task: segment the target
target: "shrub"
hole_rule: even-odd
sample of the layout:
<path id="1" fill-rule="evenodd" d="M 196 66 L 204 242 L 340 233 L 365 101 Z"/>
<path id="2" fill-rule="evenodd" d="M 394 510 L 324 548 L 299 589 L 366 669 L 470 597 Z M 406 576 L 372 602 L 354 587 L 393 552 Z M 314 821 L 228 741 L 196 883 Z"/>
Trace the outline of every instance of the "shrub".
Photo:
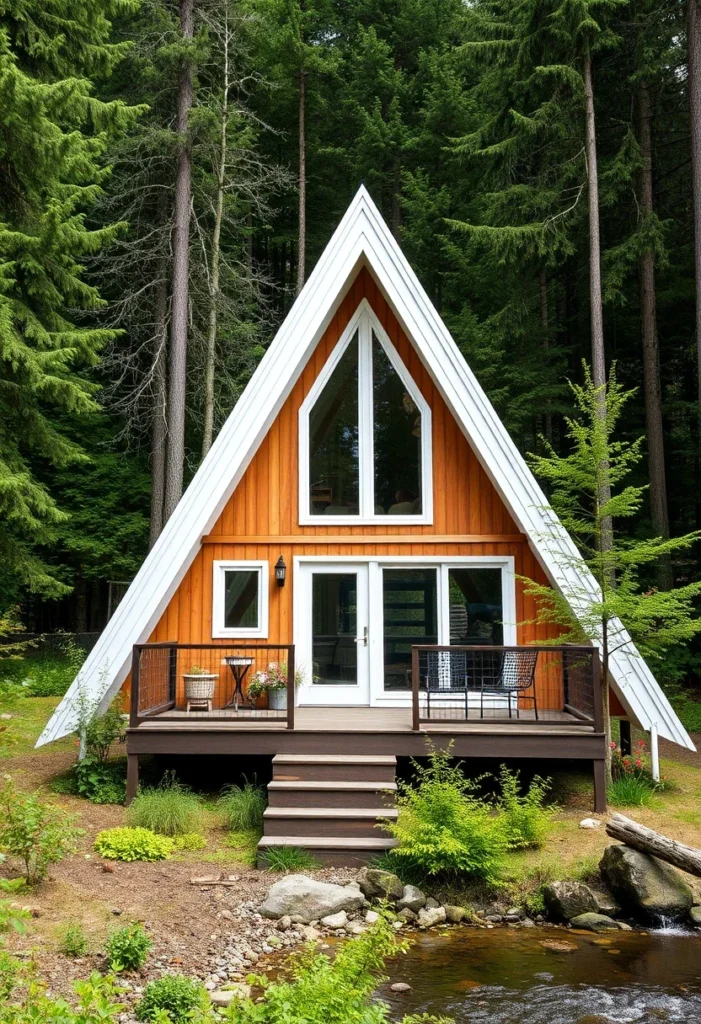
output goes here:
<path id="1" fill-rule="evenodd" d="M 181 975 L 169 974 L 149 983 L 146 987 L 143 996 L 136 1008 L 137 1019 L 146 1022 L 159 1022 L 162 1018 L 160 1014 L 165 1013 L 172 1024 L 188 1024 L 196 1011 L 206 1012 L 210 1005 L 210 1000 L 207 992 L 201 982 Z"/>
<path id="2" fill-rule="evenodd" d="M 94 845 L 95 850 L 104 858 L 126 861 L 156 861 L 169 858 L 175 849 L 173 840 L 143 828 L 117 827 L 104 830 L 97 835 Z"/>
<path id="3" fill-rule="evenodd" d="M 655 792 L 646 780 L 635 775 L 630 775 L 614 779 L 607 787 L 607 798 L 610 805 L 619 807 L 648 806 Z"/>
<path id="4" fill-rule="evenodd" d="M 66 775 L 54 781 L 52 788 L 57 792 L 81 796 L 96 804 L 120 804 L 124 802 L 126 794 L 126 764 L 124 759 L 104 762 L 92 756 L 88 755 L 74 765 Z"/>
<path id="5" fill-rule="evenodd" d="M 12 1002 L 0 1001 L 0 1024 L 109 1024 L 116 1021 L 126 1006 L 116 1001 L 118 993 L 114 978 L 105 978 L 95 971 L 87 980 L 73 982 L 73 989 L 77 996 L 76 1007 L 69 1005 L 64 998 L 51 996 L 38 984 L 30 983 L 23 992 L 23 997 Z"/>
<path id="6" fill-rule="evenodd" d="M 245 781 L 243 786 L 231 785 L 224 787 L 218 800 L 218 808 L 224 819 L 227 826 L 231 831 L 241 832 L 256 830 L 260 836 L 263 831 L 263 815 L 267 804 L 265 790 L 255 781 Z"/>
<path id="7" fill-rule="evenodd" d="M 318 863 L 310 852 L 299 847 L 288 846 L 290 847 L 272 847 L 265 850 L 265 860 L 268 870 L 272 872 L 283 872 L 313 870 L 319 867 Z"/>
<path id="8" fill-rule="evenodd" d="M 88 948 L 88 940 L 82 927 L 79 923 L 68 923 L 59 938 L 57 950 L 64 955 L 71 958 L 83 957 Z"/>
<path id="9" fill-rule="evenodd" d="M 110 969 L 115 972 L 136 970 L 142 967 L 153 944 L 141 924 L 135 923 L 114 931 L 109 935 L 105 949 Z"/>
<path id="10" fill-rule="evenodd" d="M 10 777 L 6 775 L 0 789 L 0 851 L 20 861 L 27 884 L 35 884 L 45 877 L 50 864 L 58 862 L 75 850 L 82 831 L 75 827 L 75 818 L 67 814 L 64 809 L 42 801 L 37 794 L 25 794 L 18 791 Z"/>
<path id="11" fill-rule="evenodd" d="M 552 817 L 558 810 L 555 806 L 545 807 L 544 802 L 550 787 L 550 782 L 538 776 L 534 777 L 527 791 L 522 794 L 519 773 L 511 771 L 503 764 L 498 775 L 501 792 L 497 802 L 498 811 L 503 814 L 507 831 L 509 845 L 511 849 L 538 847 L 542 846 L 550 829 Z"/>
<path id="12" fill-rule="evenodd" d="M 172 837 L 197 832 L 202 824 L 202 805 L 199 797 L 177 780 L 174 773 L 166 773 L 159 786 L 141 790 L 127 810 L 127 822 L 134 827 L 146 828 L 161 835 Z"/>
<path id="13" fill-rule="evenodd" d="M 464 875 L 492 883 L 496 881 L 509 845 L 509 837 L 505 816 L 493 813 L 493 809 L 476 794 L 478 783 L 465 778 L 459 764 L 451 765 L 450 751 L 439 751 L 431 747 L 427 767 L 414 762 L 416 778 L 413 783 L 400 782 L 397 804 L 399 813 L 397 821 L 387 820 L 383 826 L 399 842 L 389 855 L 404 862 L 414 874 L 455 876 Z"/>
<path id="14" fill-rule="evenodd" d="M 619 747 L 612 742 L 611 772 L 613 781 L 634 778 L 651 790 L 659 789 L 661 785 L 652 778 L 650 756 L 644 740 L 640 738 L 636 743 L 632 753 L 624 755 Z"/>
<path id="15" fill-rule="evenodd" d="M 14 990 L 21 972 L 22 965 L 20 961 L 5 950 L 0 947 L 0 1000 L 4 1000 L 8 999 Z"/>
<path id="16" fill-rule="evenodd" d="M 197 851 L 205 848 L 207 844 L 206 838 L 201 833 L 193 832 L 174 837 L 174 849 L 181 851 Z"/>

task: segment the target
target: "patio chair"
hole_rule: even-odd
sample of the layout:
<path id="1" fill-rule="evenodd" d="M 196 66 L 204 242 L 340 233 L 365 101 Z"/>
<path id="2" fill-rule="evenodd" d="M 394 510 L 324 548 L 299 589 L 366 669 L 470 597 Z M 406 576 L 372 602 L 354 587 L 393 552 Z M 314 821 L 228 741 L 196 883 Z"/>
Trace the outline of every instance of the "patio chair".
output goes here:
<path id="1" fill-rule="evenodd" d="M 431 697 L 442 697 L 459 694 L 464 699 L 465 713 L 465 719 L 468 719 L 468 685 L 466 652 L 462 651 L 427 651 L 425 676 L 427 717 L 431 717 Z"/>
<path id="2" fill-rule="evenodd" d="M 536 722 L 538 718 L 537 700 L 534 682 L 538 654 L 537 650 L 506 650 L 498 652 L 498 659 L 495 663 L 493 673 L 481 675 L 480 695 L 480 717 L 484 718 L 484 695 L 500 697 L 506 696 L 508 701 L 509 718 L 512 718 L 512 699 L 516 697 L 516 718 L 520 717 L 519 709 L 521 700 L 532 700 Z M 528 694 L 529 689 L 532 693 Z"/>

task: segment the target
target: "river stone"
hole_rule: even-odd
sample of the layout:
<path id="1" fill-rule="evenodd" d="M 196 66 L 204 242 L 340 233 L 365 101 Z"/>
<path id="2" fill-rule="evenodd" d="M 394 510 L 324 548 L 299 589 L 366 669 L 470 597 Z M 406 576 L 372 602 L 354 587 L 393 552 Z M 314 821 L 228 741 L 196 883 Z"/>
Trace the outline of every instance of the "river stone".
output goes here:
<path id="1" fill-rule="evenodd" d="M 395 903 L 403 898 L 404 886 L 399 877 L 391 872 L 380 869 L 364 867 L 358 874 L 356 879 L 362 893 L 366 898 L 385 899 Z"/>
<path id="2" fill-rule="evenodd" d="M 607 916 L 593 912 L 585 912 L 571 919 L 570 923 L 575 928 L 583 929 L 596 932 L 611 930 L 618 930 L 619 926 L 617 922 Z"/>
<path id="3" fill-rule="evenodd" d="M 599 909 L 595 896 L 586 884 L 576 881 L 555 881 L 543 887 L 543 897 L 548 914 L 552 919 L 568 921 L 577 916 L 588 913 L 597 913 Z"/>
<path id="4" fill-rule="evenodd" d="M 450 923 L 458 924 L 465 920 L 468 915 L 467 911 L 464 907 L 446 904 L 444 908 L 446 916 L 446 920 Z"/>
<path id="5" fill-rule="evenodd" d="M 324 927 L 332 929 L 337 929 L 344 928 L 348 923 L 348 916 L 345 910 L 342 910 L 337 913 L 326 916 L 320 919 L 320 924 Z"/>
<path id="6" fill-rule="evenodd" d="M 622 913 L 622 909 L 620 905 L 610 892 L 604 888 L 593 885 L 590 887 L 597 904 L 597 912 L 612 917 L 617 917 Z"/>
<path id="7" fill-rule="evenodd" d="M 444 907 L 439 906 L 434 908 L 422 908 L 418 914 L 418 926 L 421 928 L 429 928 L 446 921 L 446 912 Z"/>
<path id="8" fill-rule="evenodd" d="M 426 905 L 426 896 L 417 886 L 411 885 L 406 885 L 403 889 L 403 893 L 401 898 L 397 904 L 397 909 L 400 910 L 407 908 L 416 914 L 420 909 Z"/>
<path id="9" fill-rule="evenodd" d="M 697 928 L 701 928 L 701 906 L 696 905 L 692 907 L 689 913 L 689 917 L 692 924 Z"/>
<path id="10" fill-rule="evenodd" d="M 303 922 L 308 923 L 343 911 L 350 912 L 358 910 L 365 904 L 364 897 L 356 886 L 344 886 L 320 881 L 298 874 L 285 877 L 271 886 L 259 911 L 263 917 L 277 919 L 287 916 L 296 917 Z"/>
<path id="11" fill-rule="evenodd" d="M 623 845 L 611 845 L 606 848 L 600 863 L 601 875 L 611 891 L 625 909 L 634 915 L 649 921 L 665 920 L 676 921 L 686 918 L 694 903 L 692 890 L 676 870 L 657 858 Z"/>

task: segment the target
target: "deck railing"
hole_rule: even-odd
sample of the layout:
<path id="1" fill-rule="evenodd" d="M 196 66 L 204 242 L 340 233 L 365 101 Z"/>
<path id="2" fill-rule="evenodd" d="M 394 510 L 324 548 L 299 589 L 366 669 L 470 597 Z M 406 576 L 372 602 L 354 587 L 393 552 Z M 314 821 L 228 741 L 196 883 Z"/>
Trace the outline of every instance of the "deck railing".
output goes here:
<path id="1" fill-rule="evenodd" d="M 231 644 L 184 644 L 165 642 L 134 645 L 133 649 L 131 686 L 130 725 L 134 728 L 145 720 L 167 713 L 169 719 L 199 720 L 214 719 L 260 720 L 285 723 L 288 729 L 294 729 L 295 679 L 295 645 L 276 645 L 249 643 Z M 285 689 L 275 691 L 269 698 L 265 693 L 253 699 L 248 689 L 257 674 L 270 675 L 271 669 L 285 678 Z M 201 694 L 198 701 L 188 701 L 188 692 Z"/>
<path id="2" fill-rule="evenodd" d="M 412 647 L 412 725 L 416 732 L 426 723 L 484 720 L 505 722 L 529 718 L 544 724 L 562 724 L 563 712 L 576 721 L 603 731 L 599 657 L 596 649 L 590 646 L 504 646 L 418 645 Z"/>

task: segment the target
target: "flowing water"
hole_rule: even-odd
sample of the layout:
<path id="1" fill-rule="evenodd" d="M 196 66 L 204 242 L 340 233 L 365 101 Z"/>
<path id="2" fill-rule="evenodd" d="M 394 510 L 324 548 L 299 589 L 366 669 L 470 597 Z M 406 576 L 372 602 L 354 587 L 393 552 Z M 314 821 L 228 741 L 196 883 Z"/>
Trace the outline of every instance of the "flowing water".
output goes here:
<path id="1" fill-rule="evenodd" d="M 455 929 L 445 934 L 421 935 L 405 956 L 396 958 L 387 966 L 391 981 L 377 993 L 391 1005 L 393 1018 L 424 1012 L 453 1018 L 456 1024 L 674 1024 L 701 1024 L 701 936 L 670 930 L 646 934 L 631 932 L 605 936 L 552 929 L 495 929 Z M 395 995 L 389 989 L 390 982 L 409 982 L 411 991 Z"/>

